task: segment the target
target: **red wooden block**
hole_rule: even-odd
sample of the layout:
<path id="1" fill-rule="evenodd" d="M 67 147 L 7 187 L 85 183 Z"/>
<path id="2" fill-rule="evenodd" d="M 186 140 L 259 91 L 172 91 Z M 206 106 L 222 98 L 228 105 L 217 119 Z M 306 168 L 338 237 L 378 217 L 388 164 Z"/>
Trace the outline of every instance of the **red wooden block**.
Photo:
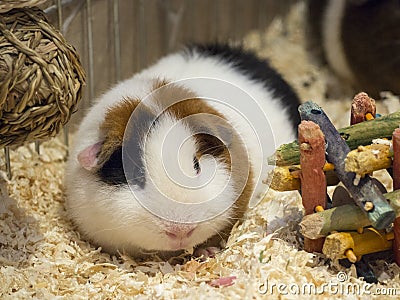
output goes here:
<path id="1" fill-rule="evenodd" d="M 299 143 L 300 147 L 301 183 L 302 202 L 305 209 L 305 213 L 308 214 L 314 213 L 316 206 L 326 207 L 326 179 L 323 171 L 323 167 L 325 163 L 325 140 L 324 135 L 317 124 L 311 121 L 302 121 L 298 128 Z M 311 252 L 321 252 L 324 240 L 324 238 L 313 240 L 305 238 L 304 246 L 306 251 Z"/>

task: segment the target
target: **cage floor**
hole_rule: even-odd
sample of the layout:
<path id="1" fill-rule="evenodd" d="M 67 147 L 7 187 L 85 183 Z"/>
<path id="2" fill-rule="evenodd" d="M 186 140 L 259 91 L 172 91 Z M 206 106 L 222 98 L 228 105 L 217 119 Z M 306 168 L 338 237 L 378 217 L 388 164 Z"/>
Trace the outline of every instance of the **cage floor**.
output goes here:
<path id="1" fill-rule="evenodd" d="M 111 256 L 80 238 L 67 216 L 64 205 L 63 181 L 66 149 L 59 139 L 41 144 L 41 156 L 37 155 L 33 146 L 22 147 L 12 152 L 12 169 L 14 177 L 12 181 L 1 180 L 0 225 L 0 298 L 7 299 L 29 298 L 46 299 L 117 299 L 130 297 L 145 298 L 216 299 L 263 299 L 266 294 L 275 298 L 293 298 L 300 287 L 300 295 L 310 299 L 323 297 L 348 298 L 349 294 L 345 292 L 322 290 L 322 285 L 331 282 L 337 282 L 337 272 L 343 271 L 351 283 L 362 286 L 362 281 L 355 276 L 355 268 L 345 269 L 336 263 L 327 261 L 322 255 L 314 255 L 301 250 L 302 244 L 297 225 L 302 216 L 301 202 L 297 192 L 280 193 L 271 191 L 259 205 L 247 213 L 243 223 L 235 227 L 225 249 L 214 258 L 199 262 L 187 256 L 178 257 L 166 262 L 155 257 L 150 261 L 136 261 L 125 255 Z M 245 41 L 247 47 L 256 49 L 260 55 L 269 57 L 275 65 L 295 87 L 303 100 L 312 99 L 320 104 L 338 127 L 346 126 L 349 121 L 349 104 L 353 95 L 348 88 L 332 81 L 329 71 L 318 67 L 310 62 L 304 49 L 304 35 L 301 15 L 304 8 L 301 4 L 294 7 L 285 19 L 274 21 L 265 33 L 254 32 L 248 35 Z M 381 283 L 372 286 L 371 291 L 377 288 L 400 288 L 400 268 L 381 260 L 374 263 L 373 268 Z M 399 100 L 394 98 L 378 103 L 378 112 L 384 114 L 399 108 Z M 301 294 L 301 286 L 311 284 L 318 288 L 315 292 Z M 230 286 L 224 286 L 224 277 L 228 283 L 231 276 L 237 277 Z M 390 188 L 391 183 L 383 176 L 384 183 Z M 325 97 L 328 92 L 332 96 L 329 101 Z M 278 283 L 287 287 L 278 290 Z M 4 156 L 0 160 L 4 165 Z"/>

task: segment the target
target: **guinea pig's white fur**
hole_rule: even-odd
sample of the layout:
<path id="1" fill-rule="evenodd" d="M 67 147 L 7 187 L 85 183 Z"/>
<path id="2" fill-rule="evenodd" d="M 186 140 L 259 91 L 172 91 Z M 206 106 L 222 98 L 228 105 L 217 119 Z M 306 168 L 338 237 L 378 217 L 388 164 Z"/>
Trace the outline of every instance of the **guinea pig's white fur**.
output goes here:
<path id="1" fill-rule="evenodd" d="M 253 176 L 249 185 L 252 190 L 256 190 L 252 197 L 260 197 L 259 193 L 268 187 L 256 182 L 259 176 L 265 176 L 262 165 L 266 165 L 267 159 L 274 151 L 277 145 L 292 141 L 296 135 L 290 123 L 288 111 L 281 100 L 273 96 L 273 86 L 267 89 L 263 83 L 251 79 L 228 62 L 215 56 L 200 55 L 195 51 L 190 55 L 181 52 L 164 57 L 154 65 L 115 86 L 99 98 L 83 120 L 75 136 L 74 144 L 71 149 L 66 172 L 67 207 L 71 217 L 82 233 L 96 244 L 111 252 L 124 251 L 136 255 L 148 251 L 171 251 L 190 248 L 200 244 L 233 224 L 232 218 L 237 208 L 234 203 L 239 195 L 232 183 L 227 184 L 230 178 L 229 167 L 223 162 L 209 157 L 201 158 L 202 170 L 217 164 L 216 173 L 210 182 L 199 190 L 190 191 L 172 184 L 165 174 L 160 171 L 162 167 L 160 150 L 164 135 L 179 121 L 177 117 L 169 113 L 162 116 L 149 134 L 143 156 L 148 165 L 146 176 L 150 176 L 156 185 L 147 185 L 142 189 L 138 187 L 134 188 L 137 195 L 156 201 L 160 192 L 153 190 L 159 188 L 165 195 L 183 203 L 187 202 L 198 203 L 216 195 L 217 199 L 212 205 L 201 206 L 194 212 L 192 207 L 178 211 L 170 207 L 164 207 L 168 216 L 185 224 L 174 223 L 157 217 L 144 208 L 134 197 L 128 185 L 109 185 L 100 180 L 96 172 L 82 166 L 77 157 L 87 149 L 102 142 L 104 138 L 99 129 L 104 121 L 108 110 L 125 99 L 143 99 L 154 90 L 154 81 L 161 78 L 173 83 L 176 82 L 200 97 L 229 100 L 238 97 L 236 88 L 218 89 L 201 80 L 181 81 L 190 78 L 213 78 L 227 82 L 243 90 L 253 98 L 268 120 L 274 136 L 266 134 L 258 141 L 253 129 L 241 115 L 228 107 L 211 101 L 206 103 L 224 116 L 237 132 L 248 152 Z M 193 172 L 192 157 L 197 148 L 196 139 L 192 136 L 183 145 L 179 155 L 184 163 L 181 167 L 185 173 Z M 215 218 L 202 222 L 191 224 L 191 216 L 205 216 L 214 210 L 217 215 Z M 191 135 L 190 128 L 182 124 L 177 127 L 178 136 Z M 267 152 L 260 152 L 260 144 L 266 147 Z M 232 205 L 228 210 L 223 208 Z"/>

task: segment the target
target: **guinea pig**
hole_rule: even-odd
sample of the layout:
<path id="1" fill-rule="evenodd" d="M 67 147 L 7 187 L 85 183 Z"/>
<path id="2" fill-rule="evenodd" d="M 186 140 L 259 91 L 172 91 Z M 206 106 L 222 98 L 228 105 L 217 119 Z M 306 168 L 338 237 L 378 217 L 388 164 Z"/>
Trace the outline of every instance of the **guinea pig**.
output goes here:
<path id="1" fill-rule="evenodd" d="M 400 1 L 394 0 L 309 0 L 307 6 L 307 22 L 310 51 L 318 56 L 323 62 L 327 62 L 331 69 L 340 77 L 351 84 L 354 88 L 366 92 L 378 99 L 380 91 L 390 91 L 400 94 L 400 82 L 398 72 L 400 68 Z"/>
<path id="2" fill-rule="evenodd" d="M 123 251 L 134 256 L 142 256 L 148 252 L 168 253 L 196 248 L 202 255 L 218 246 L 222 239 L 226 239 L 233 225 L 242 218 L 247 206 L 256 204 L 269 187 L 262 182 L 267 173 L 267 158 L 274 153 L 277 145 L 292 141 L 296 136 L 296 128 L 300 121 L 297 109 L 299 102 L 297 95 L 275 70 L 270 67 L 267 61 L 259 59 L 252 52 L 222 44 L 207 45 L 191 45 L 179 52 L 165 56 L 153 65 L 117 85 L 97 99 L 82 121 L 75 135 L 75 142 L 71 148 L 66 171 L 67 210 L 78 229 L 85 237 L 109 252 Z"/>

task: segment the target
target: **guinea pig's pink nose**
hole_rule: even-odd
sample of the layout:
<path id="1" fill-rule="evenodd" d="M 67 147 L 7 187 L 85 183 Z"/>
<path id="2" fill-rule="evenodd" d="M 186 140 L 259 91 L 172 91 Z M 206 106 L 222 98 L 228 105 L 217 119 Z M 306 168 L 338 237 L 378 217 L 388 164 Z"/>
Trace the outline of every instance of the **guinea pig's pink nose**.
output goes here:
<path id="1" fill-rule="evenodd" d="M 172 224 L 165 227 L 165 232 L 168 237 L 172 239 L 182 239 L 187 238 L 191 236 L 196 227 L 195 225 L 179 224 Z"/>

